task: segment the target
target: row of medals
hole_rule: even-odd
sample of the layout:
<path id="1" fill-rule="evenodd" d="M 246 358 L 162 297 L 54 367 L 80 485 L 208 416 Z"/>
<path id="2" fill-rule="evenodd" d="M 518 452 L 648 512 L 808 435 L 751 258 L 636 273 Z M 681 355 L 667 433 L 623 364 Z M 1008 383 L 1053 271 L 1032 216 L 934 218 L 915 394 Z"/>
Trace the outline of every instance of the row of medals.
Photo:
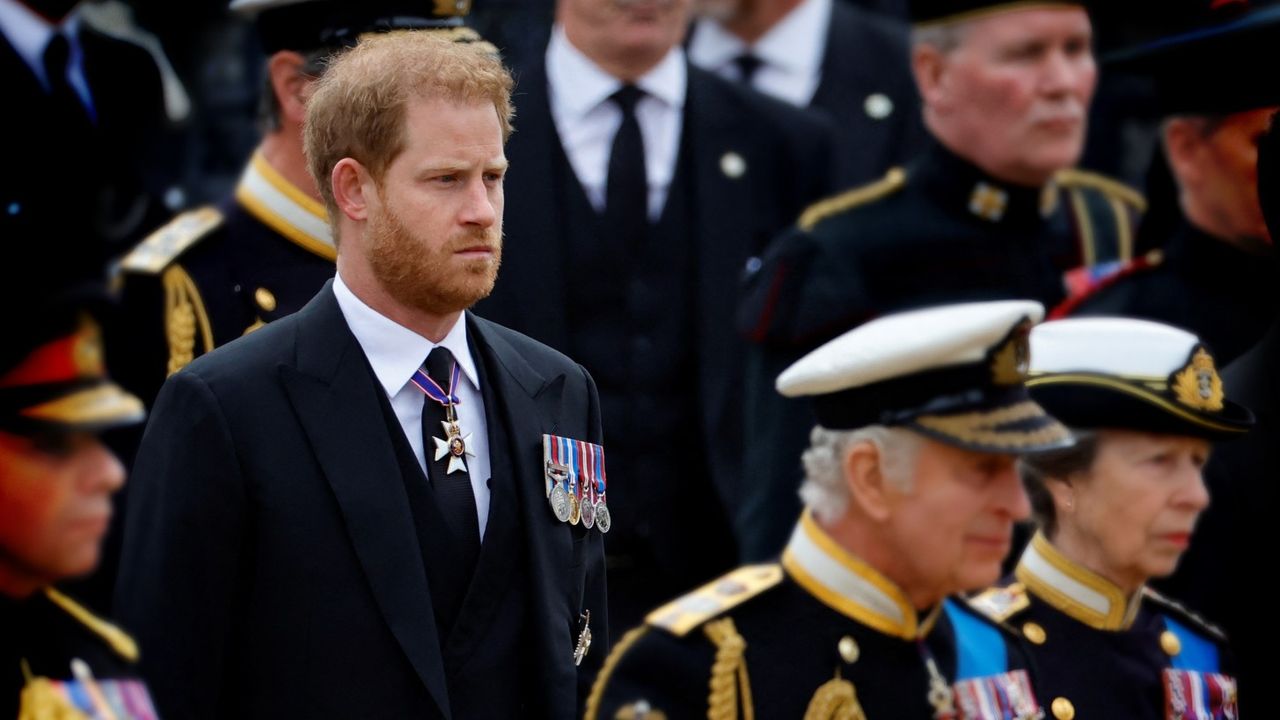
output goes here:
<path id="1" fill-rule="evenodd" d="M 567 489 L 570 471 L 566 468 L 548 463 L 546 471 L 553 484 L 548 500 L 553 513 L 558 520 L 576 525 L 580 524 L 589 529 L 595 526 L 603 533 L 607 533 L 612 525 L 610 512 L 603 498 L 593 501 L 584 493 L 584 497 L 580 500 L 575 493 L 570 493 Z"/>

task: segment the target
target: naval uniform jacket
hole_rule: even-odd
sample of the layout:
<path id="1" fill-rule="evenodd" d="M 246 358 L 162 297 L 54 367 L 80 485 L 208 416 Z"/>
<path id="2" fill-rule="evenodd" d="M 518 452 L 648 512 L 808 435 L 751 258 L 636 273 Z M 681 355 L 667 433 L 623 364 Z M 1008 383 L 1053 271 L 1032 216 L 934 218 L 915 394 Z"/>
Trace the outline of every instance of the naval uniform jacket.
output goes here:
<path id="1" fill-rule="evenodd" d="M 601 533 L 557 521 L 547 503 L 542 464 L 543 433 L 600 443 L 599 404 L 592 379 L 578 364 L 528 338 L 467 313 L 467 334 L 482 379 L 492 464 L 490 516 L 478 563 L 450 636 L 436 628 L 428 579 L 432 564 L 452 562 L 449 546 L 431 543 L 434 509 L 415 500 L 426 482 L 357 341 L 344 320 L 329 282 L 303 310 L 200 358 L 168 380 L 155 405 L 131 480 L 133 491 L 115 605 L 147 649 L 143 662 L 161 711 L 172 717 L 458 718 L 515 716 L 574 718 L 608 642 Z M 588 610 L 596 646 L 576 668 L 573 652 Z"/>
<path id="2" fill-rule="evenodd" d="M 246 168 L 232 197 L 217 207 L 205 207 L 185 212 L 147 237 L 122 260 L 123 282 L 120 318 L 108 350 L 112 375 L 122 384 L 150 404 L 166 377 L 201 355 L 302 308 L 334 273 L 335 252 L 323 206 L 274 170 L 261 154 L 255 154 Z"/>
<path id="3" fill-rule="evenodd" d="M 157 716 L 145 683 L 137 674 L 138 647 L 131 637 L 56 590 L 45 588 L 26 598 L 18 599 L 0 594 L 0 718 L 32 718 L 65 717 L 52 711 L 73 708 L 87 717 L 103 717 L 98 697 L 114 712 L 118 720 L 155 720 Z M 78 661 L 89 671 L 87 676 L 73 672 L 72 663 Z"/>
<path id="4" fill-rule="evenodd" d="M 1133 224 L 1144 203 L 1137 193 L 1110 180 L 1080 171 L 1063 171 L 1048 188 L 1015 187 L 998 180 L 935 142 L 909 166 L 890 171 L 881 181 L 828 198 L 807 209 L 797 225 L 772 244 L 758 272 L 749 277 L 738 317 L 739 329 L 752 342 L 744 386 L 748 437 L 743 486 L 750 489 L 736 520 L 740 536 L 752 541 L 741 549 L 746 560 L 766 559 L 780 550 L 799 507 L 800 459 L 814 421 L 806 402 L 783 398 L 774 391 L 774 380 L 789 365 L 820 344 L 880 315 L 929 305 L 1000 299 L 1034 299 L 1050 307 L 1066 297 L 1075 269 L 1111 258 L 1127 258 L 1133 246 Z"/>
<path id="5" fill-rule="evenodd" d="M 1174 720 L 1238 718 L 1234 664 L 1222 633 L 1179 606 L 1147 588 L 1127 597 L 1119 588 L 1065 557 L 1041 534 L 1026 548 L 1012 578 L 973 599 L 972 605 L 996 620 L 1017 628 L 1029 642 L 1028 647 L 1038 670 L 1037 691 L 1051 719 L 1122 718 L 1137 720 Z"/>
<path id="6" fill-rule="evenodd" d="M 1187 330 L 1201 338 L 1223 365 L 1237 358 L 1259 341 L 1277 315 L 1276 308 L 1280 294 L 1276 289 L 1277 267 L 1274 253 L 1255 255 L 1246 252 L 1228 242 L 1208 235 L 1184 218 L 1161 251 L 1104 281 L 1087 297 L 1076 303 L 1070 315 L 1122 315 L 1164 322 Z"/>
<path id="7" fill-rule="evenodd" d="M 853 709 L 850 690 L 867 718 L 933 719 L 938 708 L 929 698 L 935 680 L 957 713 L 955 720 L 1039 717 L 1027 658 L 1016 635 L 968 608 L 962 600 L 949 600 L 926 613 L 917 613 L 896 585 L 841 548 L 805 513 L 779 563 L 745 566 L 651 613 L 645 625 L 628 633 L 617 645 L 588 701 L 586 719 L 664 717 L 673 720 L 701 718 L 801 718 L 826 702 L 827 711 L 812 717 L 865 717 L 860 714 L 832 714 L 843 692 L 846 711 Z"/>

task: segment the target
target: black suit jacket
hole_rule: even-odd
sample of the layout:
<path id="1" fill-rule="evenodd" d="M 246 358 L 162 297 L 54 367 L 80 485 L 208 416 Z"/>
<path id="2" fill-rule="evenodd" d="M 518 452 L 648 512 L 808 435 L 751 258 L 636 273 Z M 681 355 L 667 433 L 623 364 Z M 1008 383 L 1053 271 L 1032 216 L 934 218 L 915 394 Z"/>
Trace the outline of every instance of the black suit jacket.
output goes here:
<path id="1" fill-rule="evenodd" d="M 824 120 L 739 87 L 698 68 L 689 67 L 681 152 L 692 158 L 692 177 L 686 178 L 697 202 L 695 222 L 685 235 L 696 240 L 695 319 L 699 424 L 715 487 L 726 504 L 737 501 L 742 427 L 740 396 L 742 342 L 731 326 L 744 270 L 780 230 L 790 224 L 809 203 L 826 193 L 830 186 L 830 127 Z M 541 58 L 519 73 L 516 97 L 518 128 L 505 149 L 510 165 L 505 182 L 504 263 L 493 294 L 477 306 L 478 313 L 560 349 L 569 347 L 568 300 L 564 283 L 568 235 L 557 194 L 582 190 L 555 182 L 558 157 L 564 154 L 550 111 L 546 72 Z M 745 173 L 735 178 L 725 171 L 725 158 L 735 153 L 744 161 Z"/>
<path id="2" fill-rule="evenodd" d="M 843 2 L 834 2 L 822 65 L 822 77 L 810 105 L 826 112 L 836 121 L 836 174 L 840 187 L 849 187 L 877 180 L 890 168 L 904 163 L 924 147 L 927 137 L 923 125 L 918 94 L 910 67 L 908 30 L 904 22 Z M 886 117 L 874 117 L 869 106 L 875 106 L 875 95 L 881 95 L 891 103 L 892 110 Z"/>
<path id="3" fill-rule="evenodd" d="M 81 22 L 78 40 L 83 56 L 83 68 L 97 119 L 90 131 L 68 132 L 68 124 L 60 119 L 39 79 L 0 33 L 0 77 L 5 83 L 6 110 L 0 117 L 6 159 L 23 172 L 7 173 L 0 181 L 0 235 L 21 261 L 36 267 L 57 267 L 63 275 L 103 274 L 105 259 L 124 250 L 168 213 L 156 199 L 167 179 L 149 170 L 162 167 L 156 148 L 168 127 L 159 72 L 149 54 L 138 46 L 106 36 Z"/>
<path id="4" fill-rule="evenodd" d="M 165 383 L 135 464 L 129 521 L 116 599 L 121 618 L 146 648 L 143 663 L 162 713 L 169 717 L 452 718 L 442 650 L 404 483 L 370 367 L 327 285 L 302 311 L 202 357 Z M 541 449 L 543 432 L 600 443 L 598 403 L 592 379 L 579 365 L 522 335 L 467 314 L 469 337 L 499 407 L 486 407 L 491 436 L 500 423 L 514 454 L 493 446 L 494 473 L 511 468 L 525 535 L 520 541 L 529 579 L 527 640 L 536 678 L 494 679 L 487 692 L 510 693 L 536 688 L 527 701 L 534 717 L 572 718 L 606 649 L 596 645 L 579 669 L 572 662 L 578 613 L 590 609 L 597 644 L 607 644 L 601 534 L 555 521 L 545 499 Z M 478 649 L 453 646 L 460 628 L 468 627 L 470 640 L 482 646 L 485 623 L 467 619 L 470 598 L 443 653 L 453 659 Z"/>

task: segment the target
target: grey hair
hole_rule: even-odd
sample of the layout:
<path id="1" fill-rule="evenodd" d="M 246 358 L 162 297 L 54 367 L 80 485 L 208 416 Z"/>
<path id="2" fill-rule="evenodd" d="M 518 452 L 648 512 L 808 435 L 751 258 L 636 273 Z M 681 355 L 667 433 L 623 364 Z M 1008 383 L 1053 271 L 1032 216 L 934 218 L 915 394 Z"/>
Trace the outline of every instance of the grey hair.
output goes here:
<path id="1" fill-rule="evenodd" d="M 913 484 L 913 475 L 924 438 L 907 429 L 873 425 L 853 430 L 830 430 L 817 425 L 811 433 L 810 446 L 801 456 L 806 475 L 799 493 L 804 504 L 821 522 L 834 522 L 847 510 L 849 499 L 849 489 L 844 477 L 844 460 L 850 447 L 861 442 L 871 442 L 879 450 L 882 472 L 889 482 L 903 492 L 909 491 Z"/>
<path id="2" fill-rule="evenodd" d="M 969 27 L 968 23 L 962 22 L 948 22 L 929 24 L 913 27 L 911 31 L 911 46 L 913 50 L 923 46 L 932 46 L 943 55 L 948 54 L 958 48 L 962 43 Z"/>
<path id="3" fill-rule="evenodd" d="M 258 123 L 260 132 L 265 135 L 278 131 L 282 128 L 281 106 L 276 94 L 269 71 L 265 70 L 258 102 Z M 301 54 L 304 62 L 299 72 L 314 80 L 322 76 L 334 57 L 342 48 L 322 48 Z"/>

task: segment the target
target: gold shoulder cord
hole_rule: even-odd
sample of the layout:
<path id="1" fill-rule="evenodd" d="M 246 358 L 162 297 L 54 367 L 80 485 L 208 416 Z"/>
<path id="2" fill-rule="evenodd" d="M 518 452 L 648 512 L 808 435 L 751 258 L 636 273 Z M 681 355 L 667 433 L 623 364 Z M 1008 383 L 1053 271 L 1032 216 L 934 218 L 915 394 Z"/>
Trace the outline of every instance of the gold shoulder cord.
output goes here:
<path id="1" fill-rule="evenodd" d="M 162 276 L 165 299 L 164 323 L 169 352 L 167 375 L 171 375 L 182 369 L 194 359 L 197 332 L 199 333 L 203 352 L 210 352 L 214 346 L 210 321 L 198 289 L 190 276 L 180 265 L 174 264 L 165 270 Z"/>
<path id="2" fill-rule="evenodd" d="M 612 674 L 625 654 L 648 630 L 648 626 L 643 625 L 627 632 L 620 640 L 608 656 L 598 674 L 586 704 L 584 720 L 596 720 L 604 693 Z"/>
<path id="3" fill-rule="evenodd" d="M 907 179 L 906 172 L 901 168 L 896 167 L 890 169 L 884 177 L 870 184 L 852 189 L 813 204 L 803 212 L 798 222 L 799 227 L 805 231 L 811 231 L 821 221 L 850 209 L 873 202 L 896 191 L 905 185 Z"/>
<path id="4" fill-rule="evenodd" d="M 739 693 L 741 698 L 743 720 L 754 720 L 754 707 L 744 655 L 746 642 L 738 632 L 731 618 L 725 618 L 705 624 L 704 633 L 717 647 L 716 657 L 712 667 L 709 685 L 708 707 L 707 720 L 737 720 Z"/>

